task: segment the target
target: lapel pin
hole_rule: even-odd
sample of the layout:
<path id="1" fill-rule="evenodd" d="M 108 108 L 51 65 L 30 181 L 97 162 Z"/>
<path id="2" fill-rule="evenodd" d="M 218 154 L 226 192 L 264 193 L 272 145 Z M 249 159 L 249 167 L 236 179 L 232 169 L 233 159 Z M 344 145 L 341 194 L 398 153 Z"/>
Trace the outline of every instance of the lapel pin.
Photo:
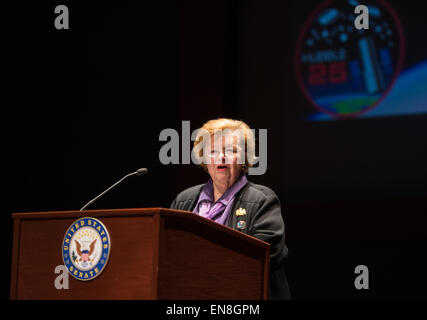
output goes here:
<path id="1" fill-rule="evenodd" d="M 240 220 L 239 222 L 238 220 L 237 227 L 238 229 L 242 230 L 246 228 L 246 222 L 244 220 Z"/>
<path id="2" fill-rule="evenodd" d="M 246 215 L 246 210 L 244 208 L 240 208 L 236 210 L 236 216 L 241 216 Z"/>

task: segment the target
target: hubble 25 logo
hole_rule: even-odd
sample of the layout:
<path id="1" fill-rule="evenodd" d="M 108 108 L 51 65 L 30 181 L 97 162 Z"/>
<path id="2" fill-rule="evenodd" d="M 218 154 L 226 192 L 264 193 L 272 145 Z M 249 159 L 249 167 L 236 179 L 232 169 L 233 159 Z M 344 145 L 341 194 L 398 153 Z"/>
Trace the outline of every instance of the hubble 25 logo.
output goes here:
<path id="1" fill-rule="evenodd" d="M 315 110 L 328 115 L 334 118 L 355 117 L 377 106 L 386 96 L 392 88 L 402 68 L 403 63 L 405 42 L 400 21 L 397 15 L 390 5 L 384 0 L 366 0 L 365 5 L 361 5 L 355 0 L 326 0 L 318 7 L 307 20 L 301 31 L 296 48 L 295 63 L 297 80 L 302 91 L 309 102 L 314 106 Z"/>

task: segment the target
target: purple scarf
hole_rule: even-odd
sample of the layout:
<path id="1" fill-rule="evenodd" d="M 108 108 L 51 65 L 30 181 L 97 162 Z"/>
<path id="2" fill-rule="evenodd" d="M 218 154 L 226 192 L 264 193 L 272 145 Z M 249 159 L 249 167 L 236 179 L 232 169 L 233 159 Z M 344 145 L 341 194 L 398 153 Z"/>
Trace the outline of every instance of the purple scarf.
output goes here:
<path id="1" fill-rule="evenodd" d="M 226 191 L 220 198 L 217 202 L 214 203 L 214 194 L 213 183 L 212 178 L 206 183 L 201 192 L 197 203 L 193 211 L 201 216 L 214 221 L 220 224 L 224 224 L 229 214 L 234 202 L 235 195 L 241 188 L 245 186 L 248 181 L 245 174 L 242 174 L 238 180 L 230 187 Z"/>

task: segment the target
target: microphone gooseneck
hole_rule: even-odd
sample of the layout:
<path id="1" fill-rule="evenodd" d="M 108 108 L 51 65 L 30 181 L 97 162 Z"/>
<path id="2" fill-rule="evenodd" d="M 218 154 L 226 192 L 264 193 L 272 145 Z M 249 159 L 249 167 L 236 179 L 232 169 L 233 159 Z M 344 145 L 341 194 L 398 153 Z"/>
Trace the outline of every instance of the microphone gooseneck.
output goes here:
<path id="1" fill-rule="evenodd" d="M 81 211 L 85 210 L 86 208 L 97 200 L 112 189 L 119 184 L 124 180 L 131 176 L 135 175 L 140 176 L 146 175 L 148 173 L 148 169 L 146 168 L 141 168 L 133 172 L 126 175 L 114 184 L 97 196 L 84 205 L 80 210 Z"/>

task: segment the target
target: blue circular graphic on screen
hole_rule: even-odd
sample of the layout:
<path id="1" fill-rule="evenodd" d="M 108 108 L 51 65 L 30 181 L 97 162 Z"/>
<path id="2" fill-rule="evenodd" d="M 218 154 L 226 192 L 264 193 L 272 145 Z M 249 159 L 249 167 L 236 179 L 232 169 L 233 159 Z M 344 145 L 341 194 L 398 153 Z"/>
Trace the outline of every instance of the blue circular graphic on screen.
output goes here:
<path id="1" fill-rule="evenodd" d="M 355 0 L 329 0 L 322 3 L 312 14 L 305 24 L 299 36 L 296 50 L 295 61 L 296 73 L 301 90 L 316 110 L 330 115 L 336 118 L 349 117 L 355 117 L 373 108 L 381 102 L 390 91 L 402 68 L 403 63 L 405 42 L 400 21 L 396 13 L 385 0 L 368 0 L 361 3 Z M 361 12 L 355 13 L 355 8 L 359 5 L 367 6 L 369 18 L 364 20 Z M 364 22 L 368 28 L 356 29 L 355 20 L 359 17 L 359 22 Z"/>

